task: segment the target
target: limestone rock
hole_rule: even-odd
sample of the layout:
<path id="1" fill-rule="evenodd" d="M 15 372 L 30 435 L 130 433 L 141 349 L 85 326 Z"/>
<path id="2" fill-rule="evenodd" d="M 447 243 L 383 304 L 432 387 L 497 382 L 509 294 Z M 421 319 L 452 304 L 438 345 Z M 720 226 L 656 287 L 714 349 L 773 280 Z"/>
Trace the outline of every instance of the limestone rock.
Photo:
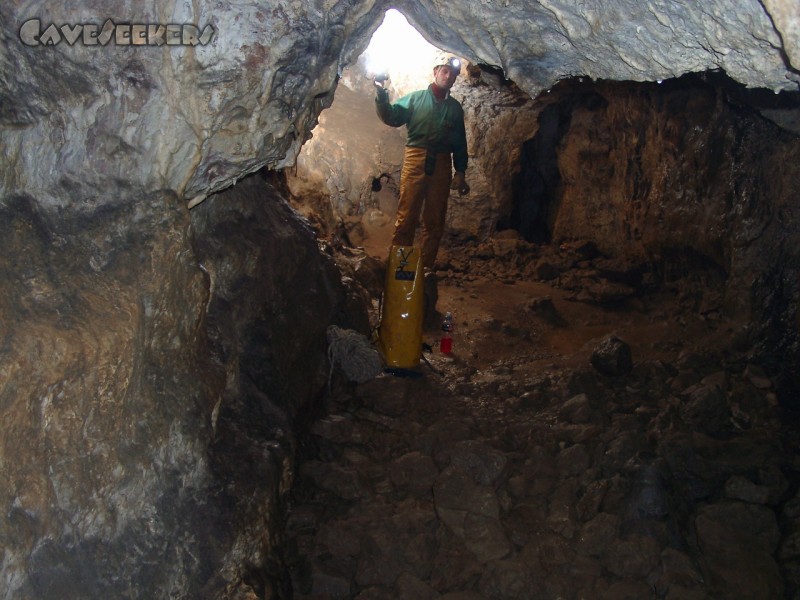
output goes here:
<path id="1" fill-rule="evenodd" d="M 175 5 L 163 11 L 152 7 L 129 15 L 123 8 L 92 16 L 63 7 L 4 5 L 1 16 L 15 52 L 3 56 L 3 71 L 16 74 L 3 93 L 5 122 L 16 127 L 3 131 L 4 145 L 15 148 L 11 168 L 18 168 L 16 182 L 3 190 L 3 195 L 25 188 L 47 206 L 63 206 L 89 198 L 98 201 L 105 194 L 118 194 L 117 202 L 135 200 L 125 189 L 170 189 L 187 200 L 221 190 L 264 165 L 291 164 L 321 110 L 331 102 L 339 70 L 361 50 L 378 17 L 380 8 L 367 2 L 344 5 L 332 1 L 320 6 L 253 7 L 231 2 L 223 8 L 203 4 L 190 8 Z M 116 37 L 105 46 L 63 41 L 46 49 L 35 36 L 31 47 L 20 40 L 22 24 L 39 15 L 41 27 L 86 24 L 105 18 L 152 24 L 173 23 L 213 28 L 215 34 L 207 44 L 158 46 L 148 44 L 137 47 L 135 54 L 116 46 Z M 107 185 L 112 178 L 127 182 L 112 192 Z M 41 170 L 38 179 L 25 172 L 36 163 Z M 37 143 L 39 136 L 53 141 L 46 145 Z"/>
<path id="2" fill-rule="evenodd" d="M 587 394 L 578 394 L 565 402 L 561 407 L 559 411 L 559 417 L 572 423 L 585 423 L 591 420 L 592 410 Z"/>
<path id="3" fill-rule="evenodd" d="M 656 541 L 648 537 L 635 535 L 625 538 L 615 539 L 610 545 L 604 562 L 607 569 L 618 576 L 634 579 L 644 579 L 658 566 L 661 549 Z"/>
<path id="4" fill-rule="evenodd" d="M 470 476 L 478 485 L 491 486 L 504 474 L 508 461 L 507 457 L 501 452 L 480 441 L 474 440 L 465 440 L 455 444 L 449 452 L 451 467 Z"/>
<path id="5" fill-rule="evenodd" d="M 776 549 L 780 537 L 774 513 L 767 508 L 743 503 L 722 503 L 708 506 L 698 512 L 695 519 L 698 541 L 704 553 L 706 574 L 723 595 L 734 593 L 741 597 L 768 598 L 782 596 L 784 587 L 778 568 L 772 556 Z"/>
<path id="6" fill-rule="evenodd" d="M 768 501 L 770 493 L 768 487 L 760 486 L 741 476 L 733 476 L 725 484 L 725 493 L 727 497 L 738 500 L 741 500 L 755 504 L 764 504 Z"/>
<path id="7" fill-rule="evenodd" d="M 321 596 L 335 600 L 345 600 L 351 597 L 349 582 L 342 578 L 326 574 L 318 570 L 314 572 L 313 580 L 312 593 Z"/>
<path id="8" fill-rule="evenodd" d="M 699 385 L 690 389 L 685 403 L 681 405 L 680 412 L 683 419 L 690 427 L 715 437 L 720 437 L 730 430 L 731 424 L 731 417 L 726 395 L 716 386 L 710 387 L 703 385 Z"/>
<path id="9" fill-rule="evenodd" d="M 86 25 L 88 8 L 37 0 L 3 2 L 0 104 L 0 277 L 1 487 L 3 558 L 0 586 L 8 597 L 56 598 L 289 596 L 274 557 L 296 449 L 292 429 L 324 387 L 326 326 L 357 327 L 357 317 L 336 266 L 319 251 L 314 235 L 272 188 L 245 176 L 265 166 L 291 166 L 348 65 L 366 44 L 386 5 L 365 0 L 257 5 L 237 1 L 152 4 L 131 15 L 125 2 L 105 4 L 109 17 L 155 23 L 213 24 L 214 37 L 207 45 L 126 47 L 83 43 L 35 44 L 24 27 Z M 708 75 L 656 84 L 656 79 L 721 70 L 746 86 L 797 90 L 797 7 L 784 0 L 690 3 L 573 5 L 551 0 L 538 3 L 436 3 L 408 0 L 397 5 L 432 39 L 487 67 L 466 103 L 474 164 L 473 193 L 452 203 L 451 225 L 466 235 L 489 236 L 509 211 L 521 147 L 545 124 L 558 124 L 559 209 L 550 224 L 553 241 L 592 240 L 604 254 L 633 253 L 652 261 L 666 282 L 689 268 L 726 283 L 724 310 L 759 317 L 742 338 L 767 377 L 749 377 L 757 388 L 780 390 L 780 359 L 797 356 L 797 137 L 738 104 L 737 93 Z M 444 565 L 447 589 L 473 588 L 483 569 L 476 559 L 496 561 L 516 551 L 503 530 L 504 478 L 490 465 L 478 474 L 492 487 L 451 471 L 437 475 L 434 498 L 440 519 L 463 537 L 437 554 L 431 506 L 395 521 L 370 515 L 371 534 L 350 547 L 361 554 L 386 547 L 376 564 L 338 565 L 346 574 L 315 571 L 317 590 L 344 596 L 347 583 L 364 584 L 360 597 L 389 598 L 404 570 L 424 582 L 433 564 Z M 702 570 L 713 581 L 724 579 L 732 589 L 783 593 L 772 555 L 777 539 L 766 506 L 736 502 L 733 510 L 713 505 L 695 515 L 696 536 L 710 558 Z M 756 473 L 772 450 L 769 439 L 726 440 L 650 427 L 687 503 L 713 499 L 733 477 Z M 409 440 L 379 417 L 350 431 L 372 443 L 377 423 L 389 431 L 379 457 L 387 463 L 413 448 L 443 467 L 452 443 L 474 438 L 475 422 L 463 414 L 449 421 L 417 423 L 421 435 Z M 553 533 L 543 553 L 530 530 L 524 554 L 554 597 L 567 588 L 568 569 L 577 564 L 593 579 L 584 588 L 622 597 L 638 591 L 632 581 L 605 583 Z M 581 515 L 620 508 L 627 491 L 621 470 L 646 444 L 613 445 L 595 436 L 592 456 L 603 456 L 609 488 L 594 487 Z M 387 483 L 369 478 L 375 465 L 369 460 L 336 468 L 310 466 L 312 478 L 352 499 L 386 491 Z M 530 489 L 558 497 L 546 522 L 568 534 L 581 525 L 565 506 L 577 496 L 575 480 L 558 487 L 553 439 L 548 439 L 548 462 Z M 709 395 L 682 416 L 722 415 L 722 397 Z M 513 588 L 523 576 L 512 562 L 497 570 L 498 589 Z M 705 366 L 682 364 L 675 385 L 703 380 Z M 405 395 L 374 403 L 383 416 L 397 415 Z M 614 569 L 626 576 L 623 560 L 642 547 L 616 547 Z M 508 247 L 486 245 L 485 259 L 513 259 Z M 772 502 L 778 502 L 789 482 L 767 477 Z M 702 316 L 713 322 L 717 307 L 698 301 Z M 639 431 L 646 414 L 636 414 L 623 431 Z M 550 430 L 542 423 L 525 423 L 527 436 Z M 729 492 L 754 499 L 753 490 L 731 484 Z M 492 379 L 495 390 L 513 383 L 511 375 Z M 678 423 L 668 405 L 659 423 Z M 632 572 L 644 574 L 649 561 L 634 561 Z M 613 79 L 653 82 L 614 87 Z M 585 263 L 577 283 L 598 270 Z M 583 88 L 580 76 L 604 81 Z M 553 100 L 533 100 L 551 87 Z M 330 180 L 337 192 L 351 180 Z M 757 524 L 740 532 L 730 522 Z"/>
<path id="10" fill-rule="evenodd" d="M 463 532 L 463 514 L 468 513 L 478 514 L 497 519 L 501 513 L 496 495 L 492 489 L 486 486 L 477 485 L 471 478 L 460 472 L 448 469 L 437 478 L 434 489 L 437 510 L 455 511 L 452 520 L 453 529 L 458 533 Z"/>
<path id="11" fill-rule="evenodd" d="M 592 366 L 604 375 L 613 377 L 629 373 L 633 367 L 631 350 L 629 345 L 615 335 L 609 335 L 602 339 L 591 355 L 591 362 Z"/>
<path id="12" fill-rule="evenodd" d="M 408 573 L 402 573 L 398 578 L 395 586 L 397 591 L 397 600 L 438 600 L 441 596 L 437 591 L 423 581 Z"/>
<path id="13" fill-rule="evenodd" d="M 408 492 L 416 496 L 423 496 L 431 493 L 433 484 L 437 477 L 439 472 L 432 458 L 419 452 L 411 452 L 400 457 L 389 466 L 389 476 L 395 486 L 402 492 Z"/>
<path id="14" fill-rule="evenodd" d="M 486 598 L 495 599 L 522 600 L 534 597 L 541 597 L 542 587 L 540 583 L 535 581 L 526 565 L 521 560 L 503 560 L 495 561 L 488 565 L 480 581 L 479 588 Z"/>
<path id="15" fill-rule="evenodd" d="M 268 560 L 274 543 L 263 532 L 276 530 L 282 517 L 270 508 L 279 504 L 291 481 L 292 415 L 324 386 L 324 326 L 343 307 L 339 276 L 321 256 L 305 225 L 263 181 L 251 179 L 188 214 L 173 195 L 153 195 L 84 215 L 52 219 L 29 197 L 3 203 L 0 270 L 6 290 L 0 301 L 3 315 L 17 315 L 14 330 L 4 320 L 2 411 L 4 456 L 20 456 L 0 469 L 2 501 L 9 507 L 11 518 L 0 521 L 5 554 L 1 585 L 11 597 L 100 597 L 176 595 L 214 596 L 229 588 L 248 593 L 242 569 Z M 288 300 L 300 285 L 316 318 L 310 320 L 301 306 Z M 292 375 L 284 370 L 300 358 L 316 376 Z M 295 329 L 298 319 L 317 324 L 301 333 Z M 263 350 L 260 335 L 268 335 L 277 346 Z M 263 238 L 265 228 L 277 234 L 270 243 Z M 276 318 L 267 307 L 281 307 Z M 31 398 L 41 399 L 31 413 Z"/>
<path id="16" fill-rule="evenodd" d="M 605 513 L 600 513 L 590 521 L 584 524 L 580 531 L 579 538 L 579 548 L 581 553 L 593 556 L 601 556 L 608 546 L 611 540 L 615 539 L 619 530 L 620 520 L 617 516 Z"/>
<path id="17" fill-rule="evenodd" d="M 458 536 L 463 539 L 465 544 L 481 562 L 502 558 L 510 552 L 510 545 L 499 520 L 500 509 L 497 497 L 490 487 L 478 485 L 465 475 L 457 471 L 448 469 L 438 477 L 434 487 L 437 515 Z"/>
<path id="18" fill-rule="evenodd" d="M 12 75 L 3 98 L 7 123 L 26 127 L 5 131 L 4 146 L 12 148 L 10 166 L 17 169 L 16 182 L 4 189 L 4 194 L 26 190 L 50 206 L 66 204 L 56 186 L 60 180 L 70 182 L 70 201 L 97 195 L 108 174 L 147 190 L 167 188 L 188 199 L 218 191 L 261 166 L 291 164 L 321 110 L 331 102 L 337 77 L 364 47 L 382 15 L 382 5 L 366 2 L 342 3 L 331 0 L 318 6 L 292 5 L 275 10 L 230 2 L 222 8 L 199 4 L 193 11 L 176 8 L 167 21 L 214 28 L 212 41 L 189 48 L 142 46 L 136 56 L 108 47 L 61 43 L 43 51 L 40 36 L 48 25 L 87 24 L 83 13 L 39 5 L 5 5 L 1 15 L 15 52 L 4 55 L 4 71 Z M 476 62 L 499 66 L 531 96 L 569 74 L 601 79 L 655 80 L 718 67 L 744 83 L 776 89 L 796 88 L 796 75 L 782 57 L 796 57 L 797 17 L 778 1 L 763 5 L 751 0 L 737 7 L 736 19 L 723 3 L 703 5 L 664 4 L 656 12 L 640 7 L 610 5 L 600 10 L 572 7 L 557 2 L 514 9 L 486 4 L 436 5 L 412 0 L 401 6 L 412 22 L 443 45 Z M 164 24 L 163 14 L 153 10 L 120 17 Z M 37 14 L 45 18 L 23 44 L 21 28 Z"/>
<path id="19" fill-rule="evenodd" d="M 441 597 L 444 600 L 486 600 L 484 596 L 483 596 L 477 592 L 469 591 L 457 591 L 448 593 Z"/>
<path id="20" fill-rule="evenodd" d="M 139 205 L 119 206 L 92 217 L 51 219 L 27 196 L 2 204 L 2 301 L 4 347 L 0 351 L 3 367 L 1 456 L 18 458 L 2 461 L 0 501 L 11 511 L 0 522 L 5 555 L 0 584 L 9 597 L 114 596 L 134 591 L 138 595 L 197 590 L 209 581 L 185 580 L 178 565 L 189 559 L 201 570 L 214 570 L 212 558 L 202 553 L 206 535 L 221 533 L 215 512 L 214 474 L 208 451 L 213 434 L 211 415 L 224 390 L 224 372 L 197 350 L 207 342 L 204 309 L 209 297 L 208 282 L 191 252 L 189 215 L 174 206 L 175 197 L 141 197 Z M 202 534 L 197 525 L 207 520 Z M 144 561 L 159 567 L 145 569 Z M 129 548 L 138 548 L 135 559 Z"/>

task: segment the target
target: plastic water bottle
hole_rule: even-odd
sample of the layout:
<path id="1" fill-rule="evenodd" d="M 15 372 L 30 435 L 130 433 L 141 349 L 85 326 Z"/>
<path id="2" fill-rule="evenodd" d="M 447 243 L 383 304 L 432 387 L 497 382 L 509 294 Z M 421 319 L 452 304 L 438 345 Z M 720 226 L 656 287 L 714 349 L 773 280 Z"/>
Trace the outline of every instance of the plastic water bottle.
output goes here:
<path id="1" fill-rule="evenodd" d="M 453 320 L 453 314 L 447 311 L 442 323 L 442 333 L 440 341 L 440 352 L 444 354 L 450 354 L 452 351 L 452 342 Z"/>

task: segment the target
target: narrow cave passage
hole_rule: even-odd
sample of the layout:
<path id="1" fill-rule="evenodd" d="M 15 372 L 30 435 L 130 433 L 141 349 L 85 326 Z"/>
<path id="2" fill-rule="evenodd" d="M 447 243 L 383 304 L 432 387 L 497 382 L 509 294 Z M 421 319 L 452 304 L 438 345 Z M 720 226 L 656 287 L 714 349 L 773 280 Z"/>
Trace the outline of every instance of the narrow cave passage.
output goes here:
<path id="1" fill-rule="evenodd" d="M 543 3 L 405 1 L 397 5 L 434 40 L 472 60 L 453 90 L 468 114 L 470 194 L 451 196 L 444 247 L 434 268 L 441 311 L 456 314 L 455 354 L 430 353 L 419 380 L 381 376 L 355 386 L 331 365 L 327 335 L 332 325 L 368 334 L 378 307 L 396 200 L 403 131 L 385 129 L 375 118 L 371 76 L 348 69 L 389 5 L 374 1 L 115 3 L 102 11 L 41 1 L 3 3 L 0 212 L 0 543 L 2 600 L 114 598 L 247 599 L 679 599 L 800 597 L 800 502 L 795 427 L 800 395 L 800 120 L 797 19 L 788 2 L 667 2 Z M 395 99 L 413 85 L 389 65 Z M 409 63 L 409 47 L 393 44 L 393 59 Z M 435 319 L 423 338 L 435 348 L 439 333 Z"/>
<path id="2" fill-rule="evenodd" d="M 744 272 L 758 265 L 766 277 L 780 278 L 787 264 L 766 265 L 754 255 L 771 252 L 759 233 L 739 265 L 730 261 L 729 241 L 741 225 L 731 214 L 754 204 L 782 205 L 789 200 L 780 187 L 765 185 L 774 166 L 771 158 L 750 153 L 772 139 L 771 157 L 797 156 L 799 139 L 734 101 L 726 91 L 699 78 L 665 85 L 568 82 L 536 110 L 537 134 L 524 138 L 510 205 L 479 196 L 486 219 L 497 224 L 488 236 L 456 210 L 448 242 L 437 262 L 438 310 L 456 314 L 455 354 L 437 355 L 438 327 L 427 325 L 423 340 L 435 348 L 420 380 L 382 376 L 358 387 L 337 379 L 322 414 L 302 438 L 300 460 L 286 527 L 286 562 L 296 598 L 502 600 L 541 598 L 637 598 L 796 597 L 800 562 L 791 548 L 798 489 L 795 425 L 784 409 L 791 394 L 787 371 L 756 351 L 755 330 L 772 335 L 787 313 L 768 309 L 761 329 L 735 305 L 743 289 L 768 303 L 773 292 L 752 287 Z M 380 230 L 354 213 L 359 248 L 351 249 L 375 308 L 380 292 L 385 243 Z"/>

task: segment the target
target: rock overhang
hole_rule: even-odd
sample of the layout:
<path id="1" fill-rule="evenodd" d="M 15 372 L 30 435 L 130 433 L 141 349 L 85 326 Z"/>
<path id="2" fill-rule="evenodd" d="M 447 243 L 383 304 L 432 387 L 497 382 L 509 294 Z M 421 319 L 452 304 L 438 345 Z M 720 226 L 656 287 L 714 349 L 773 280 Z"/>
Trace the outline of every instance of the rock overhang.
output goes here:
<path id="1" fill-rule="evenodd" d="M 5 51 L 0 57 L 4 75 L 1 142 L 7 155 L 0 194 L 29 193 L 44 207 L 91 211 L 97 205 L 135 200 L 136 196 L 156 189 L 170 189 L 187 202 L 196 202 L 264 166 L 277 169 L 292 165 L 321 111 L 331 103 L 341 73 L 365 48 L 387 9 L 396 6 L 429 41 L 478 63 L 496 66 L 532 97 L 566 77 L 641 81 L 666 79 L 690 72 L 721 70 L 743 85 L 780 91 L 799 89 L 800 16 L 789 1 L 637 2 L 574 3 L 552 0 L 522 4 L 505 1 L 472 3 L 417 1 L 387 3 L 364 0 L 320 0 L 263 4 L 238 1 L 134 7 L 121 2 L 77 9 L 54 7 L 45 2 L 7 4 L 0 10 L 5 26 Z M 29 45 L 20 40 L 21 27 L 33 18 L 41 19 L 42 27 L 113 23 L 184 24 L 204 33 L 211 24 L 215 35 L 206 43 L 133 46 L 115 38 L 104 46 L 62 42 L 55 45 Z"/>

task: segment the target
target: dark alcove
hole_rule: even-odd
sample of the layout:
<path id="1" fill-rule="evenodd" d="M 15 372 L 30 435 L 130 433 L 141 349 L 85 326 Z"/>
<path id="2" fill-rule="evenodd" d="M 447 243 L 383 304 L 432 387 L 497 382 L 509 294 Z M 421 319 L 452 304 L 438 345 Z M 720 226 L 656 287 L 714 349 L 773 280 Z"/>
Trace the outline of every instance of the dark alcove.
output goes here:
<path id="1" fill-rule="evenodd" d="M 535 136 L 523 144 L 520 157 L 520 169 L 513 184 L 513 207 L 510 215 L 498 223 L 498 230 L 511 228 L 517 230 L 527 242 L 543 244 L 552 242 L 553 227 L 557 213 L 561 189 L 561 175 L 558 164 L 559 146 L 563 137 L 569 129 L 573 112 L 577 106 L 584 106 L 591 110 L 607 103 L 602 97 L 594 93 L 582 91 L 564 91 L 564 87 L 582 87 L 581 81 L 559 83 L 554 89 L 553 103 L 543 109 L 538 119 L 539 127 Z"/>

